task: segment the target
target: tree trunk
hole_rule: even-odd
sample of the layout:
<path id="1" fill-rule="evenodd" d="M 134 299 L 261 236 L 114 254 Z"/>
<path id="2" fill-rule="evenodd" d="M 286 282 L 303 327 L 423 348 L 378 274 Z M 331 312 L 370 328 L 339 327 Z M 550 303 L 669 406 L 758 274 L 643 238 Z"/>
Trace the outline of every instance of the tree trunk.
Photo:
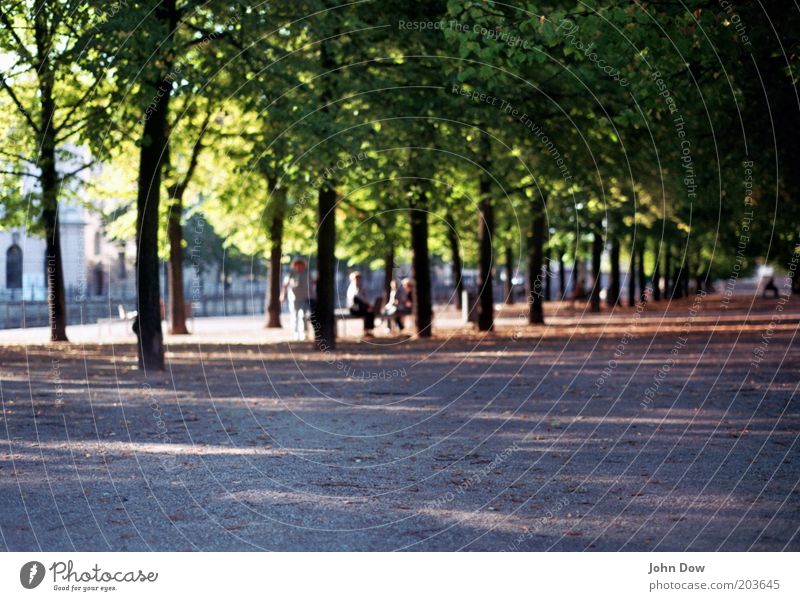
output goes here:
<path id="1" fill-rule="evenodd" d="M 268 291 L 269 295 L 267 309 L 267 328 L 281 328 L 280 316 L 281 312 L 281 271 L 282 243 L 284 224 L 284 214 L 286 199 L 286 188 L 275 189 L 273 184 L 269 186 L 272 191 L 275 204 L 270 223 L 270 235 L 269 284 Z"/>
<path id="2" fill-rule="evenodd" d="M 312 322 L 315 334 L 315 343 L 318 350 L 325 351 L 335 349 L 336 339 L 335 300 L 336 276 L 336 211 L 337 197 L 335 184 L 331 179 L 319 187 L 318 197 L 317 264 L 318 262 L 317 295 Z M 328 41 L 324 40 L 320 44 L 320 65 L 324 72 L 332 71 L 337 65 L 329 50 Z M 328 103 L 333 96 L 329 83 L 323 82 L 322 99 L 323 114 L 329 113 Z"/>
<path id="3" fill-rule="evenodd" d="M 689 263 L 688 252 L 687 254 L 687 258 L 685 264 L 685 268 L 683 274 L 683 296 L 689 298 L 690 269 L 690 265 Z"/>
<path id="4" fill-rule="evenodd" d="M 544 240 L 545 236 L 545 217 L 542 209 L 536 213 L 533 219 L 531 233 L 531 237 L 529 241 L 528 278 L 530 291 L 529 304 L 529 324 L 544 324 L 542 273 Z"/>
<path id="5" fill-rule="evenodd" d="M 38 71 L 39 81 L 39 95 L 42 111 L 40 124 L 41 132 L 39 162 L 42 199 L 42 222 L 44 226 L 46 241 L 46 256 L 48 315 L 51 342 L 68 341 L 66 333 L 67 316 L 66 299 L 60 237 L 60 227 L 58 211 L 58 195 L 59 185 L 56 161 L 55 101 L 53 96 L 54 78 L 49 59 L 49 36 L 44 7 L 38 4 L 34 23 L 37 52 L 40 63 Z"/>
<path id="6" fill-rule="evenodd" d="M 183 198 L 190 181 L 196 169 L 200 153 L 203 147 L 202 142 L 213 112 L 209 110 L 200 126 L 200 130 L 192 149 L 190 161 L 183 179 L 178 179 L 170 188 L 171 200 L 168 211 L 168 225 L 167 229 L 170 252 L 168 267 L 168 284 L 170 308 L 170 333 L 176 335 L 189 334 L 186 324 L 185 298 L 183 282 L 183 249 L 182 245 L 183 237 L 182 223 L 183 211 Z M 169 168 L 169 146 L 167 146 L 166 167 Z"/>
<path id="7" fill-rule="evenodd" d="M 410 210 L 411 242 L 413 257 L 412 262 L 415 284 L 416 325 L 418 337 L 425 338 L 432 336 L 432 304 L 430 262 L 428 243 L 428 228 L 427 197 L 424 191 L 419 194 L 418 202 L 413 205 Z"/>
<path id="8" fill-rule="evenodd" d="M 664 281 L 665 279 L 664 288 L 664 298 L 671 301 L 673 295 L 672 290 L 671 279 L 672 275 L 671 270 L 671 249 L 668 243 L 665 246 L 665 264 Z"/>
<path id="9" fill-rule="evenodd" d="M 337 197 L 332 182 L 321 186 L 318 195 L 318 203 L 319 207 L 318 218 L 317 251 L 318 274 L 317 287 L 317 299 L 314 314 L 316 341 L 317 348 L 322 351 L 334 349 L 336 334 L 335 307 L 335 257 L 336 231 L 335 214 Z"/>
<path id="10" fill-rule="evenodd" d="M 652 282 L 653 292 L 652 301 L 661 301 L 660 268 L 660 262 L 659 241 L 655 238 L 654 251 L 654 264 Z"/>
<path id="11" fill-rule="evenodd" d="M 447 231 L 448 239 L 452 257 L 452 268 L 455 285 L 455 305 L 459 312 L 462 308 L 462 297 L 464 288 L 463 277 L 463 267 L 458 236 L 452 216 L 448 214 L 446 218 Z"/>
<path id="12" fill-rule="evenodd" d="M 391 284 L 394 278 L 394 267 L 395 257 L 393 244 L 388 250 L 384 262 L 384 282 L 383 286 L 384 292 L 384 306 L 388 303 L 391 292 Z"/>
<path id="13" fill-rule="evenodd" d="M 50 340 L 54 342 L 63 341 L 68 341 L 66 333 L 67 314 L 62 255 L 60 237 L 60 227 L 58 216 L 57 190 L 58 186 L 55 168 L 55 159 L 54 146 L 46 151 L 43 149 L 40 161 L 43 203 L 44 207 L 42 214 L 46 240 L 47 281 Z"/>
<path id="14" fill-rule="evenodd" d="M 482 176 L 479 185 L 479 229 L 478 233 L 479 251 L 479 269 L 478 292 L 479 297 L 478 310 L 478 330 L 483 331 L 489 331 L 493 330 L 494 314 L 493 279 L 492 275 L 493 259 L 493 244 L 494 226 L 493 205 L 491 197 L 491 183 L 487 177 Z"/>
<path id="15" fill-rule="evenodd" d="M 679 255 L 677 258 L 675 272 L 673 276 L 672 289 L 672 298 L 677 300 L 683 298 L 683 288 L 682 284 L 683 270 L 683 259 L 680 255 L 680 248 L 678 248 Z"/>
<path id="16" fill-rule="evenodd" d="M 50 334 L 50 341 L 55 342 L 60 341 L 64 342 L 68 341 L 66 333 L 67 314 L 60 237 L 60 231 L 57 215 L 58 209 L 56 203 L 56 208 L 43 210 L 42 217 L 45 228 L 46 246 L 48 307 Z"/>
<path id="17" fill-rule="evenodd" d="M 616 235 L 611 242 L 610 255 L 610 279 L 608 291 L 607 304 L 611 307 L 616 307 L 619 303 L 621 289 L 620 268 L 620 251 L 619 240 Z"/>
<path id="18" fill-rule="evenodd" d="M 560 300 L 565 300 L 566 296 L 566 281 L 565 264 L 565 260 L 564 253 L 560 251 L 559 258 L 559 284 Z"/>
<path id="19" fill-rule="evenodd" d="M 185 300 L 183 276 L 183 250 L 182 243 L 183 239 L 182 224 L 182 198 L 174 198 L 168 209 L 168 227 L 167 227 L 170 252 L 168 267 L 169 283 L 170 319 L 170 326 L 169 333 L 175 335 L 184 335 L 189 333 L 186 324 Z"/>
<path id="20" fill-rule="evenodd" d="M 636 286 L 635 281 L 636 257 L 635 248 L 632 244 L 630 252 L 630 257 L 628 273 L 627 275 L 628 279 L 628 305 L 631 307 L 635 306 L 636 302 Z"/>
<path id="21" fill-rule="evenodd" d="M 678 266 L 674 275 L 673 280 L 673 287 L 672 298 L 676 300 L 683 298 L 683 291 L 682 280 L 683 274 L 682 267 Z"/>
<path id="22" fill-rule="evenodd" d="M 594 233 L 592 245 L 592 270 L 593 284 L 590 297 L 590 311 L 593 313 L 599 313 L 601 309 L 601 302 L 600 294 L 602 285 L 601 280 L 601 264 L 603 248 L 603 237 L 598 233 Z"/>
<path id="23" fill-rule="evenodd" d="M 158 245 L 159 211 L 162 163 L 166 146 L 167 115 L 172 83 L 166 76 L 158 83 L 158 94 L 150 114 L 145 119 L 141 144 L 137 199 L 137 280 L 138 314 L 136 325 L 138 338 L 139 366 L 144 369 L 164 370 L 164 358 L 163 335 L 161 327 L 161 302 L 159 271 Z"/>
<path id="24" fill-rule="evenodd" d="M 551 280 L 552 256 L 552 252 L 549 248 L 547 252 L 546 263 L 544 269 L 544 282 L 545 286 L 544 291 L 544 300 L 548 302 L 552 300 L 552 285 Z"/>
<path id="25" fill-rule="evenodd" d="M 164 349 L 161 322 L 161 303 L 158 248 L 159 210 L 162 166 L 167 148 L 167 119 L 172 88 L 176 75 L 171 72 L 171 65 L 167 64 L 165 71 L 157 85 L 155 96 L 143 115 L 144 125 L 142 134 L 137 192 L 137 280 L 138 314 L 136 324 L 138 343 L 139 366 L 145 370 L 164 370 Z M 175 0 L 166 0 L 155 9 L 157 17 L 166 22 L 170 33 L 176 28 L 178 19 Z"/>
<path id="26" fill-rule="evenodd" d="M 505 304 L 513 304 L 514 301 L 513 294 L 514 287 L 513 286 L 514 266 L 513 261 L 513 250 L 510 244 L 505 247 L 505 279 L 504 288 Z"/>
<path id="27" fill-rule="evenodd" d="M 645 245 L 643 241 L 639 246 L 638 253 L 639 251 L 638 270 L 638 276 L 640 295 L 640 301 L 645 303 L 646 297 L 646 292 L 647 286 L 645 268 Z"/>

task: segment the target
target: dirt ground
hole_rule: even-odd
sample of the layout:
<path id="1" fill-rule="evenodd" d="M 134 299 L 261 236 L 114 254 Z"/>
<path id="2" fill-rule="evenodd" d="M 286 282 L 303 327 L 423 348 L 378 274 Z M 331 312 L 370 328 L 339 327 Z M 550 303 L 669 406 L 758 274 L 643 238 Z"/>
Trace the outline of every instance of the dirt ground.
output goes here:
<path id="1" fill-rule="evenodd" d="M 519 307 L 507 307 L 496 331 L 486 336 L 446 329 L 427 341 L 382 335 L 373 341 L 341 340 L 335 353 L 315 353 L 309 343 L 245 344 L 170 343 L 167 372 L 145 376 L 136 367 L 133 345 L 0 346 L 0 531 L 2 548 L 15 550 L 800 550 L 800 411 L 798 405 L 800 303 L 769 300 L 723 302 L 718 298 L 692 299 L 640 310 L 623 308 L 597 316 L 562 313 L 544 327 L 523 327 Z"/>

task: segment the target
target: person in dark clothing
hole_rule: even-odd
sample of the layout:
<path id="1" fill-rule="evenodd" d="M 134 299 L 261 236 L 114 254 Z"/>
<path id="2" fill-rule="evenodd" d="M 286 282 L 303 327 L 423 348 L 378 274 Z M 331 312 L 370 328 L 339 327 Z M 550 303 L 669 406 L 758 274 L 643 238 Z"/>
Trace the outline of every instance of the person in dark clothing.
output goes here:
<path id="1" fill-rule="evenodd" d="M 768 290 L 772 295 L 773 298 L 777 298 L 779 294 L 779 290 L 774 281 L 774 277 L 770 277 L 769 281 L 767 283 L 764 288 L 762 295 L 763 299 L 767 297 Z"/>

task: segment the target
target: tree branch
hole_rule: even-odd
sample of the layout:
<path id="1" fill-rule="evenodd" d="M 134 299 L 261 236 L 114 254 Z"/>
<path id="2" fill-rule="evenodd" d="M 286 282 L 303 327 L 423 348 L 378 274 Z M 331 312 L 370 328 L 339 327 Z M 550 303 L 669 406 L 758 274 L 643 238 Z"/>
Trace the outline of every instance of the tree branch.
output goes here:
<path id="1" fill-rule="evenodd" d="M 37 178 L 38 176 L 34 174 L 27 172 L 11 171 L 1 170 L 0 174 L 12 175 L 24 177 L 30 177 Z"/>
<path id="2" fill-rule="evenodd" d="M 4 77 L 0 76 L 0 82 L 2 86 L 8 93 L 12 100 L 36 134 L 40 133 L 40 129 L 33 120 L 28 110 L 24 106 L 6 81 Z"/>
<path id="3" fill-rule="evenodd" d="M 34 58 L 27 49 L 21 39 L 17 34 L 8 16 L 4 10 L 0 9 L 0 20 L 12 36 L 19 47 L 19 54 L 26 58 L 31 65 L 35 66 L 36 62 Z"/>
<path id="4" fill-rule="evenodd" d="M 97 161 L 95 159 L 70 172 L 63 174 L 59 179 L 59 183 L 62 183 L 71 178 L 75 176 L 81 172 L 93 166 Z"/>
<path id="5" fill-rule="evenodd" d="M 192 152 L 187 170 L 182 180 L 177 181 L 174 185 L 170 187 L 170 196 L 177 201 L 181 201 L 187 187 L 196 169 L 200 153 L 203 148 L 202 141 L 207 131 L 213 112 L 210 107 L 200 127 L 200 130 L 193 146 Z"/>

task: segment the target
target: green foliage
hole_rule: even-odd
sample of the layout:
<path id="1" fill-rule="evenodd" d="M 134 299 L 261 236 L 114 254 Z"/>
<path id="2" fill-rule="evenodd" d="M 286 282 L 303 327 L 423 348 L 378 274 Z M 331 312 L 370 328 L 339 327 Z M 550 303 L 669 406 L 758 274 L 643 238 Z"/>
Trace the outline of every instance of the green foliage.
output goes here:
<path id="1" fill-rule="evenodd" d="M 746 264 L 759 256 L 786 262 L 798 240 L 798 116 L 794 75 L 797 71 L 796 15 L 773 21 L 786 45 L 782 54 L 770 22 L 755 4 L 740 3 L 738 16 L 759 45 L 746 45 L 723 8 L 705 3 L 559 1 L 509 3 L 448 1 L 410 3 L 394 0 L 343 5 L 317 0 L 290 3 L 182 2 L 180 26 L 172 33 L 153 14 L 153 1 L 126 2 L 124 11 L 102 2 L 69 2 L 62 12 L 44 3 L 59 40 L 51 60 L 62 156 L 90 152 L 105 162 L 92 195 L 112 209 L 118 236 L 131 236 L 138 138 L 143 112 L 165 67 L 174 71 L 169 162 L 165 168 L 164 199 L 185 177 L 193 151 L 203 131 L 201 156 L 185 192 L 190 211 L 205 216 L 228 247 L 250 256 L 267 256 L 274 216 L 284 215 L 284 256 L 314 253 L 317 190 L 326 182 L 338 192 L 338 256 L 347 263 L 379 265 L 392 249 L 400 261 L 409 259 L 408 209 L 426 192 L 431 225 L 430 251 L 449 261 L 448 223 L 457 229 L 467 266 L 477 261 L 477 202 L 481 177 L 490 177 L 497 223 L 495 249 L 526 242 L 533 217 L 545 212 L 551 246 L 571 257 L 581 253 L 594 231 L 623 241 L 623 258 L 642 236 L 688 246 L 693 264 L 723 275 L 735 261 L 743 222 L 750 227 Z M 4 82 L 16 94 L 0 93 L 0 126 L 8 142 L 2 150 L 3 223 L 22 223 L 36 195 L 21 186 L 19 174 L 36 166 L 39 76 L 31 63 L 35 45 L 24 25 L 33 19 L 32 3 L 17 3 L 3 9 L 0 50 L 16 59 L 4 71 Z M 743 164 L 752 160 L 752 194 L 746 194 Z"/>

